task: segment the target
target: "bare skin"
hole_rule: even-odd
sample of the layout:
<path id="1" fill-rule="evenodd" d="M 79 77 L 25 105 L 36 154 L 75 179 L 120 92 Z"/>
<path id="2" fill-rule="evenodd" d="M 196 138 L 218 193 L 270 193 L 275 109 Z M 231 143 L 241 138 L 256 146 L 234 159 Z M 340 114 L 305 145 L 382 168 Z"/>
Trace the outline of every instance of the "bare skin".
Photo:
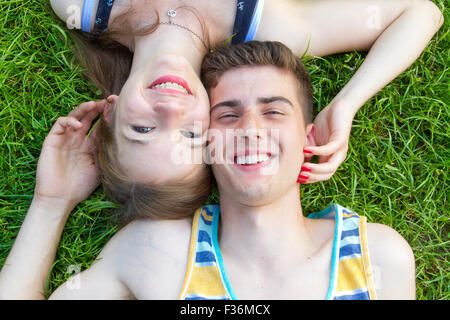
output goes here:
<path id="1" fill-rule="evenodd" d="M 290 75 L 273 67 L 259 67 L 251 70 L 227 71 L 211 94 L 211 106 L 222 101 L 239 97 L 242 102 L 231 122 L 224 122 L 223 113 L 231 111 L 216 109 L 212 116 L 212 127 L 219 130 L 228 128 L 239 129 L 284 128 L 285 132 L 280 134 L 280 165 L 286 169 L 263 183 L 259 180 L 268 178 L 254 175 L 239 179 L 241 172 L 232 167 L 213 165 L 221 196 L 222 220 L 219 233 L 219 240 L 225 264 L 236 292 L 240 298 L 264 299 L 324 299 L 328 285 L 334 222 L 318 220 L 314 221 L 303 217 L 299 195 L 300 186 L 292 175 L 292 180 L 280 179 L 304 163 L 294 145 L 307 146 L 314 143 L 313 124 L 305 128 L 300 107 L 296 101 L 296 86 L 280 80 Z M 79 286 L 74 287 L 70 279 L 51 295 L 51 299 L 176 299 L 180 292 L 186 269 L 192 222 L 190 218 L 176 221 L 139 220 L 131 223 L 117 233 L 107 244 L 90 268 L 77 275 Z M 408 244 L 398 233 L 386 226 L 368 223 L 368 238 L 371 263 L 376 267 L 375 279 L 377 296 L 382 299 L 414 299 L 415 286 L 414 277 L 414 257 Z M 32 207 L 21 232 L 0 276 L 0 291 L 2 298 L 40 298 L 44 282 L 32 277 L 19 290 L 15 276 L 21 272 L 12 268 L 27 251 L 27 259 L 36 262 L 45 257 L 49 260 L 53 252 L 51 248 L 42 245 L 40 253 L 29 250 L 31 241 L 38 235 L 48 231 L 50 225 L 33 222 L 34 217 L 43 217 L 51 214 Z M 282 116 L 260 115 L 260 108 L 274 107 L 255 103 L 258 97 L 267 94 L 284 97 L 295 103 L 293 109 L 281 105 Z M 251 248 L 252 257 L 247 255 L 237 248 Z M 236 77 L 244 79 L 236 89 Z M 306 291 L 297 289 L 305 286 L 316 288 Z M 242 269 L 252 269 L 251 277 Z M 279 241 L 279 234 L 284 234 L 285 241 Z M 40 272 L 45 275 L 45 267 L 40 265 Z M 226 183 L 230 178 L 235 179 L 235 184 Z M 274 229 L 274 218 L 279 226 Z M 254 183 L 247 186 L 249 179 Z M 65 214 L 59 221 L 64 221 Z"/>
<path id="2" fill-rule="evenodd" d="M 353 116 L 366 101 L 404 70 L 418 57 L 428 42 L 443 23 L 442 15 L 437 7 L 429 1 L 398 1 L 376 0 L 369 2 L 377 8 L 368 12 L 368 2 L 355 0 L 331 1 L 284 1 L 266 0 L 266 5 L 256 39 L 263 40 L 278 40 L 287 44 L 299 55 L 305 53 L 318 56 L 353 50 L 369 50 L 365 61 L 338 95 L 315 118 L 315 138 L 317 146 L 307 146 L 312 153 L 321 156 L 320 164 L 304 163 L 311 171 L 302 173 L 308 175 L 307 183 L 329 179 L 346 157 Z M 38 183 L 36 194 L 13 248 L 0 274 L 0 297 L 5 298 L 28 298 L 43 299 L 42 292 L 47 274 L 56 252 L 57 244 L 67 218 L 76 203 L 86 198 L 68 194 L 60 200 L 61 189 L 47 190 L 44 197 Z M 164 222 L 139 224 L 133 223 L 115 235 L 101 254 L 102 259 L 80 275 L 85 279 L 94 279 L 99 281 L 85 281 L 81 291 L 67 291 L 64 285 L 54 293 L 52 297 L 94 297 L 122 298 L 127 297 L 144 297 L 127 277 L 122 259 L 129 257 L 130 261 L 153 269 L 151 260 L 133 260 L 127 248 L 143 241 L 132 237 L 136 227 L 156 237 L 137 248 L 150 251 L 159 246 L 164 247 L 157 236 L 171 227 Z M 372 263 L 395 273 L 399 265 L 404 266 L 408 280 L 383 275 L 380 280 L 382 290 L 391 288 L 390 292 L 377 292 L 379 297 L 411 298 L 411 272 L 414 268 L 409 248 L 400 236 L 387 227 L 369 225 L 368 232 Z M 197 1 L 199 11 L 206 17 L 217 17 L 206 22 L 213 44 L 231 34 L 236 2 Z M 133 66 L 142 66 L 148 58 L 144 53 L 150 51 L 151 39 L 126 39 L 119 39 L 127 47 L 134 41 L 135 56 Z M 156 292 L 145 292 L 153 297 L 176 297 L 182 281 L 181 277 L 167 280 L 168 289 Z M 172 235 L 175 242 L 184 248 L 188 246 L 190 230 L 190 221 L 181 221 L 177 225 L 181 230 Z M 82 7 L 82 0 L 51 1 L 56 13 L 65 21 L 67 17 L 66 8 L 72 4 Z M 174 255 L 171 250 L 179 250 L 174 246 L 158 252 L 185 263 L 187 258 Z M 158 12 L 162 18 L 168 10 L 181 3 L 165 1 Z M 62 127 L 72 128 L 83 137 L 80 127 L 62 121 Z M 200 58 L 189 57 L 194 71 L 198 72 Z M 180 15 L 180 24 L 191 24 L 193 16 Z M 168 37 L 183 37 L 179 32 L 166 33 Z M 94 186 L 98 178 L 94 169 L 91 176 Z M 60 161 L 65 158 L 58 153 L 51 161 Z M 30 265 L 36 266 L 34 275 L 25 268 Z M 191 27 L 199 34 L 199 26 L 194 23 Z M 104 285 L 112 285 L 114 290 L 104 290 Z M 44 147 L 42 152 L 48 155 L 51 149 Z M 92 190 L 77 189 L 88 195 Z M 318 242 L 326 246 L 326 239 L 321 238 Z M 374 11 L 379 13 L 379 20 L 373 17 Z M 162 271 L 160 280 L 168 278 Z M 368 15 L 374 19 L 368 26 Z M 390 239 L 389 247 L 382 239 Z M 402 288 L 407 288 L 407 292 L 397 292 Z M 80 120 L 83 116 L 77 115 L 73 118 Z M 283 26 L 282 31 L 273 26 Z M 56 172 L 57 176 L 65 176 L 60 172 Z M 179 270 L 185 269 L 180 263 Z M 87 168 L 79 168 L 82 173 Z M 70 184 L 69 176 L 65 184 Z M 383 257 L 382 252 L 390 253 Z"/>

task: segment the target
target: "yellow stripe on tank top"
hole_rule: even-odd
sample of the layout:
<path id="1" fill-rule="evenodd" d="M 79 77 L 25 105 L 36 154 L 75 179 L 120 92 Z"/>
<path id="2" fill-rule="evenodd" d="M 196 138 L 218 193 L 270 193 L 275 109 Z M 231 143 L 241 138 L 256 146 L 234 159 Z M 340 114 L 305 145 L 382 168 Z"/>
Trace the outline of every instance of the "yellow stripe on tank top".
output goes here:
<path id="1" fill-rule="evenodd" d="M 197 234 L 198 226 L 200 215 L 200 209 L 198 209 L 195 213 L 194 215 L 192 228 L 191 235 L 191 240 L 189 250 L 188 260 L 188 264 L 181 292 L 178 298 L 179 299 L 184 299 L 186 295 L 187 286 L 188 286 L 194 269 L 195 257 L 194 258 L 197 241 Z"/>
<path id="2" fill-rule="evenodd" d="M 376 295 L 373 274 L 368 250 L 368 246 L 366 228 L 367 223 L 366 217 L 360 217 L 359 227 L 361 252 L 362 259 L 366 280 L 368 290 L 369 294 L 371 300 L 377 300 Z"/>
<path id="3" fill-rule="evenodd" d="M 366 284 L 364 270 L 362 259 L 359 257 L 346 259 L 339 261 L 338 272 L 338 278 L 336 291 L 349 291 L 366 287 Z"/>
<path id="4" fill-rule="evenodd" d="M 220 274 L 218 268 L 215 266 L 204 266 L 202 267 L 195 267 L 192 275 L 190 281 L 188 290 L 187 295 L 192 294 L 199 294 L 207 296 L 223 296 L 227 294 L 222 282 Z"/>

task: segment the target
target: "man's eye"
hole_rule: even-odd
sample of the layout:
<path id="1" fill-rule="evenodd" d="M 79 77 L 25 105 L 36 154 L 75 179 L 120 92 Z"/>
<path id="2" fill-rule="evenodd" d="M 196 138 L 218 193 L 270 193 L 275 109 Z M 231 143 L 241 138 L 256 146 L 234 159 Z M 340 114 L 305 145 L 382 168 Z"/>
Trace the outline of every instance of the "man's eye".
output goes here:
<path id="1" fill-rule="evenodd" d="M 198 134 L 190 131 L 181 131 L 182 135 L 188 138 L 193 139 L 199 138 L 202 137 L 202 134 Z"/>
<path id="2" fill-rule="evenodd" d="M 152 127 L 146 127 L 132 126 L 133 130 L 139 133 L 142 133 L 143 134 L 151 132 L 154 128 Z"/>
<path id="3" fill-rule="evenodd" d="M 284 114 L 278 111 L 272 110 L 273 111 L 269 111 L 265 112 L 265 114 L 280 115 Z"/>

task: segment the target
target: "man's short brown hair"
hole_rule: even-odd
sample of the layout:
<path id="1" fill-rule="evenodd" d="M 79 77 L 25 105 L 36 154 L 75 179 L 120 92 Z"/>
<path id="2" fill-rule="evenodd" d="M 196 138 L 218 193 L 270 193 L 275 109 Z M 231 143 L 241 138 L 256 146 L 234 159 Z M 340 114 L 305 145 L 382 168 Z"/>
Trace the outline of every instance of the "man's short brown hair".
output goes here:
<path id="1" fill-rule="evenodd" d="M 272 65 L 290 71 L 294 75 L 298 82 L 299 101 L 303 109 L 303 113 L 306 125 L 312 122 L 312 109 L 313 105 L 312 88 L 309 76 L 304 67 L 301 61 L 290 49 L 280 42 L 262 41 L 250 41 L 244 43 L 233 45 L 225 45 L 208 54 L 203 60 L 201 74 L 203 84 L 208 92 L 217 85 L 221 76 L 228 70 L 244 66 L 259 66 Z"/>

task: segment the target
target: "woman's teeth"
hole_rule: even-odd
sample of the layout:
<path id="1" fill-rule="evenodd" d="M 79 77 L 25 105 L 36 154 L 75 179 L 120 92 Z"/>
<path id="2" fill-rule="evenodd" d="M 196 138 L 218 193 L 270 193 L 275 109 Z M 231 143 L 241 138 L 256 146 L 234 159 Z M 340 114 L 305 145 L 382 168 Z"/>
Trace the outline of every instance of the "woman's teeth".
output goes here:
<path id="1" fill-rule="evenodd" d="M 259 163 L 267 161 L 270 157 L 266 154 L 258 154 L 260 155 L 246 156 L 238 156 L 236 159 L 236 163 L 240 165 L 250 165 Z"/>
<path id="2" fill-rule="evenodd" d="M 180 91 L 184 93 L 185 94 L 189 94 L 187 90 L 182 86 L 176 83 L 170 82 L 164 82 L 151 87 L 151 89 L 171 89 Z"/>

